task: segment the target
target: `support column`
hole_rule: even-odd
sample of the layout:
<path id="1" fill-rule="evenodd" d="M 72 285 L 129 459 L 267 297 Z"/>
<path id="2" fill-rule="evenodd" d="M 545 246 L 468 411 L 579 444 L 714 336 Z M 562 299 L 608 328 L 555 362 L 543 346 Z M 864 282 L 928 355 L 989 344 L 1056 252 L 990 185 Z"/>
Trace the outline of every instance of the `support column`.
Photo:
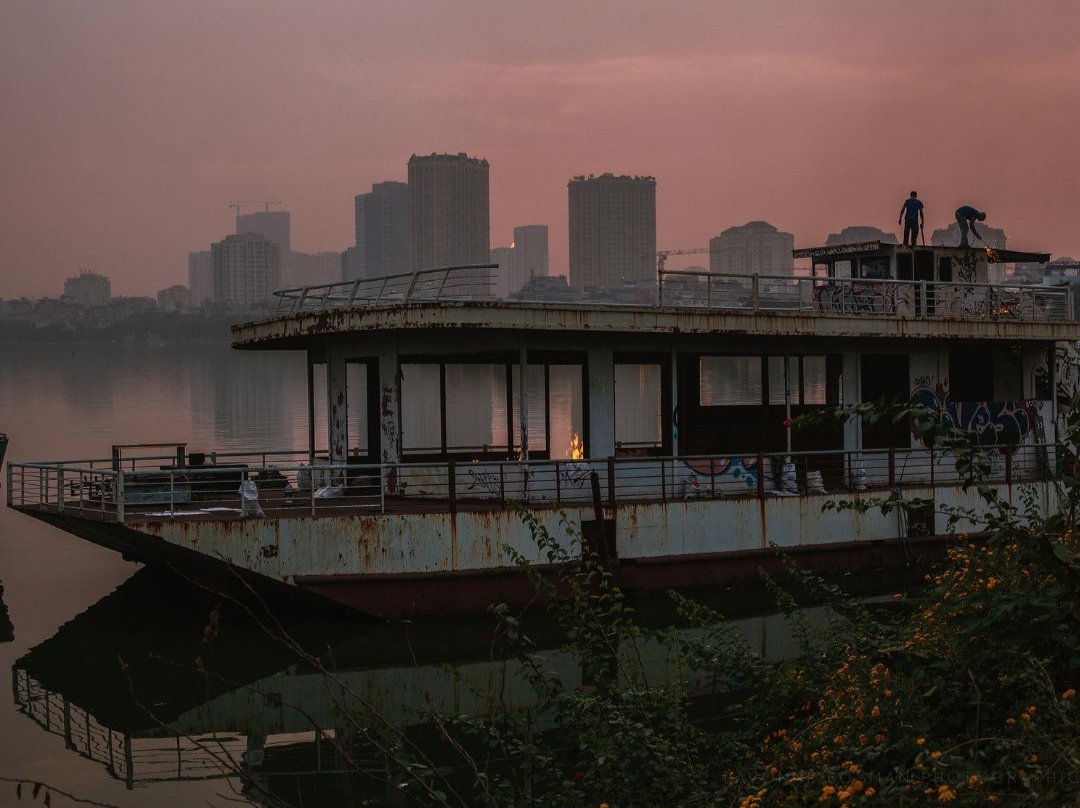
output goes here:
<path id="1" fill-rule="evenodd" d="M 327 386 L 326 394 L 327 398 L 328 445 L 329 459 L 332 464 L 343 464 L 347 462 L 348 452 L 347 413 L 347 389 L 346 362 L 342 353 L 332 345 L 327 346 L 327 370 L 326 374 Z"/>
<path id="2" fill-rule="evenodd" d="M 591 458 L 601 458 L 615 455 L 614 365 L 612 351 L 589 351 L 587 355 L 588 371 L 588 412 L 586 416 L 589 427 L 589 444 L 586 455 Z"/>
<path id="3" fill-rule="evenodd" d="M 859 403 L 861 395 L 860 368 L 860 358 L 858 352 L 851 351 L 843 353 L 840 399 L 842 405 L 848 405 Z M 861 423 L 859 419 L 853 418 L 844 423 L 843 431 L 844 449 L 850 451 L 857 451 L 862 449 L 861 436 Z"/>
<path id="4" fill-rule="evenodd" d="M 671 411 L 668 415 L 671 420 L 671 452 L 673 456 L 678 457 L 680 444 L 679 425 L 678 369 L 677 358 L 677 351 L 672 348 L 670 356 L 670 393 Z"/>
<path id="5" fill-rule="evenodd" d="M 396 464 L 402 462 L 401 419 L 400 412 L 400 395 L 401 381 L 397 345 L 393 344 L 385 347 L 378 357 L 379 395 L 378 403 L 379 411 L 378 421 L 380 434 L 380 462 L 384 464 Z"/>
<path id="6" fill-rule="evenodd" d="M 528 368 L 528 355 L 526 346 L 522 346 L 519 351 L 519 410 L 521 459 L 527 461 L 529 457 L 529 444 L 528 435 L 529 413 L 528 384 L 527 372 Z"/>
<path id="7" fill-rule="evenodd" d="M 315 451 L 314 378 L 314 360 L 309 349 L 306 357 L 307 363 L 307 397 L 308 461 L 309 465 L 314 463 Z"/>

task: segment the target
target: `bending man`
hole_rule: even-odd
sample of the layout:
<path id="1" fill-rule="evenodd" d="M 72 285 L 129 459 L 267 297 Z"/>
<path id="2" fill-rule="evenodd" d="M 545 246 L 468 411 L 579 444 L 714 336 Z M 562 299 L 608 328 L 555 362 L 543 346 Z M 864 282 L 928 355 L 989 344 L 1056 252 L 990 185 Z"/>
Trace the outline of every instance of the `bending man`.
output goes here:
<path id="1" fill-rule="evenodd" d="M 976 221 L 985 221 L 987 214 L 965 204 L 956 210 L 955 215 L 960 231 L 960 242 L 959 247 L 964 248 L 969 248 L 968 237 L 968 233 L 969 227 L 974 237 L 982 239 L 975 226 Z"/>
<path id="2" fill-rule="evenodd" d="M 909 198 L 903 203 L 898 221 L 898 226 L 903 220 L 904 228 L 903 244 L 914 249 L 917 244 L 918 237 L 921 227 L 924 222 L 924 205 L 918 198 L 917 191 L 911 191 Z"/>

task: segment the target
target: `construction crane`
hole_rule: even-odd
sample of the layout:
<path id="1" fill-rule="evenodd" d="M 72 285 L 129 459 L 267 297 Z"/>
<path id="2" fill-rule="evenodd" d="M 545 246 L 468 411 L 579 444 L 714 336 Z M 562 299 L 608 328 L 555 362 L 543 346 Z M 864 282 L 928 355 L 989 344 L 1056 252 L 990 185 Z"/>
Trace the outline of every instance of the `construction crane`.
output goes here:
<path id="1" fill-rule="evenodd" d="M 709 247 L 697 247 L 695 248 L 685 248 L 661 250 L 656 253 L 657 267 L 657 272 L 664 271 L 666 261 L 669 256 L 677 255 L 704 254 L 711 252 Z"/>
<path id="2" fill-rule="evenodd" d="M 229 203 L 228 207 L 233 208 L 237 217 L 239 217 L 241 207 L 255 205 L 265 205 L 265 211 L 269 212 L 271 205 L 279 205 L 283 204 L 283 200 L 272 200 L 267 198 L 264 200 L 242 200 Z"/>

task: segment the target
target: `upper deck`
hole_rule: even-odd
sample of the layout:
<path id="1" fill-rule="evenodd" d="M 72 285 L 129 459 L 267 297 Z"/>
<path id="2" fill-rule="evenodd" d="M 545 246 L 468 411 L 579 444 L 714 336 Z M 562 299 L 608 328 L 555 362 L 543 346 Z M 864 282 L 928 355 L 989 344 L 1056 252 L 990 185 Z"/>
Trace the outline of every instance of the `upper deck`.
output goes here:
<path id="1" fill-rule="evenodd" d="M 609 299 L 582 296 L 581 302 L 495 299 L 488 293 L 493 265 L 449 267 L 384 278 L 351 281 L 279 291 L 276 312 L 266 319 L 233 327 L 234 344 L 240 348 L 296 348 L 321 335 L 359 332 L 446 329 L 657 334 L 731 334 L 812 337 L 956 338 L 1002 340 L 1077 340 L 1080 334 L 1068 286 L 1035 286 L 989 282 L 989 263 L 1046 260 L 1045 254 L 933 247 L 910 250 L 893 244 L 869 243 L 795 251 L 795 257 L 811 261 L 810 275 L 783 276 L 659 270 L 655 290 L 614 293 Z"/>

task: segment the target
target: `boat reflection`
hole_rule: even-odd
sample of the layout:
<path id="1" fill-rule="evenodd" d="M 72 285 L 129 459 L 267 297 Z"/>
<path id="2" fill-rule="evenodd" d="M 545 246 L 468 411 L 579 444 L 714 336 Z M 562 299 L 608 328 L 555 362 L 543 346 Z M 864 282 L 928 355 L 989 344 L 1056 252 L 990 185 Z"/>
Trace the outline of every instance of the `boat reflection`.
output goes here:
<path id="1" fill-rule="evenodd" d="M 243 794 L 260 805 L 350 805 L 360 793 L 395 804 L 395 791 L 371 794 L 379 778 L 361 776 L 366 768 L 380 769 L 354 741 L 357 726 L 343 717 L 346 710 L 371 716 L 373 710 L 424 744 L 435 741 L 423 711 L 483 715 L 492 708 L 488 694 L 498 693 L 513 706 L 528 706 L 532 693 L 514 665 L 492 655 L 494 622 L 492 617 L 393 624 L 318 614 L 293 615 L 274 629 L 289 639 L 271 637 L 264 625 L 233 603 L 207 594 L 164 571 L 145 568 L 13 664 L 13 691 L 17 708 L 46 731 L 63 738 L 68 750 L 101 764 L 108 774 L 132 787 L 158 782 L 240 777 Z M 735 620 L 753 647 L 768 658 L 779 659 L 794 653 L 796 645 L 782 617 L 767 614 Z M 570 687 L 583 682 L 579 663 L 568 652 L 546 651 L 546 663 Z M 552 628 L 539 621 L 527 632 L 544 647 L 558 646 Z M 646 663 L 657 676 L 664 676 L 665 662 L 660 646 L 645 651 Z M 723 683 L 697 681 L 696 693 L 728 691 Z M 314 655 L 337 674 L 334 680 L 298 652 Z M 663 623 L 671 614 L 642 607 L 638 614 Z"/>

